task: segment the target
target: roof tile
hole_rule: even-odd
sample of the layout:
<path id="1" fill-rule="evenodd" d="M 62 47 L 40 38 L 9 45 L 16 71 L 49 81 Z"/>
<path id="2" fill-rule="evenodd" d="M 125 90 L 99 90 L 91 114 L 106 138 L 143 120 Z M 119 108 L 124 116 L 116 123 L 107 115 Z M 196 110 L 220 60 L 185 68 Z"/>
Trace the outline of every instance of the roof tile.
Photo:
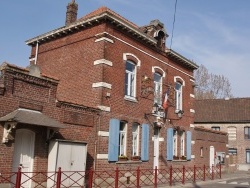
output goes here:
<path id="1" fill-rule="evenodd" d="M 214 99 L 196 100 L 195 103 L 195 121 L 196 123 L 201 122 L 205 123 L 226 122 L 228 123 L 233 122 L 250 122 L 250 98 L 234 98 L 232 99 Z"/>

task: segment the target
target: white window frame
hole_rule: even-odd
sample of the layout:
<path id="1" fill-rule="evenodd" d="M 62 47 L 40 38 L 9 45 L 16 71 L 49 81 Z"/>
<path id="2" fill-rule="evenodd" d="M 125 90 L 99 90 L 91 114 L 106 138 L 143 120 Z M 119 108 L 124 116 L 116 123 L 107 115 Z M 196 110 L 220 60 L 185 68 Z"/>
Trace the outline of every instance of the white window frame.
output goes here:
<path id="1" fill-rule="evenodd" d="M 140 125 L 137 123 L 133 123 L 132 126 L 132 156 L 139 156 L 139 138 L 140 140 L 139 135 L 140 135 L 139 132 L 140 128 L 139 130 Z"/>
<path id="2" fill-rule="evenodd" d="M 220 126 L 212 126 L 211 129 L 216 131 L 220 131 Z"/>
<path id="3" fill-rule="evenodd" d="M 228 154 L 231 155 L 237 155 L 237 148 L 229 148 L 228 150 Z"/>
<path id="4" fill-rule="evenodd" d="M 136 64 L 134 62 L 130 61 L 126 61 L 125 68 L 126 71 L 125 72 L 126 76 L 125 74 L 125 97 L 128 98 L 135 99 L 136 95 Z M 127 63 L 128 63 L 134 66 L 134 70 L 133 71 L 127 70 Z M 126 79 L 127 77 L 127 81 L 126 83 Z"/>
<path id="5" fill-rule="evenodd" d="M 249 140 L 250 138 L 250 127 L 244 127 L 244 139 L 245 139 Z"/>
<path id="6" fill-rule="evenodd" d="M 160 73 L 156 72 L 154 74 L 154 103 L 159 104 L 157 105 L 162 105 L 162 75 Z M 159 76 L 159 80 L 157 80 L 156 81 L 155 76 Z"/>
<path id="7" fill-rule="evenodd" d="M 174 77 L 175 89 L 176 92 L 176 83 L 177 83 L 181 84 L 182 88 L 181 86 L 181 97 L 180 99 L 182 100 L 178 100 L 178 104 L 177 101 L 177 93 L 175 92 L 176 105 L 176 109 L 175 112 L 177 113 L 180 111 L 178 110 L 183 110 L 183 87 L 185 86 L 185 82 L 184 79 L 183 79 L 179 76 L 176 76 Z M 178 109 L 178 106 L 180 106 L 180 109 Z"/>
<path id="8" fill-rule="evenodd" d="M 178 132 L 179 131 L 175 130 L 173 132 L 173 154 L 174 156 L 178 156 Z"/>
<path id="9" fill-rule="evenodd" d="M 250 164 L 250 149 L 246 149 L 246 163 L 249 164 Z"/>
<path id="10" fill-rule="evenodd" d="M 183 88 L 183 84 L 180 82 L 176 82 L 175 85 L 175 91 L 176 105 L 176 111 L 179 112 L 177 111 L 182 110 L 183 95 L 183 91 L 182 93 Z M 178 85 L 180 86 L 178 90 L 177 88 L 177 84 Z"/>
<path id="11" fill-rule="evenodd" d="M 126 156 L 127 140 L 127 123 L 123 121 L 120 122 L 119 135 L 119 156 Z M 122 142 L 123 144 L 123 145 L 121 144 Z"/>
<path id="12" fill-rule="evenodd" d="M 180 152 L 181 157 L 182 156 L 186 156 L 185 153 L 185 131 L 182 131 L 181 137 L 181 141 Z"/>
<path id="13" fill-rule="evenodd" d="M 154 94 L 156 94 L 157 93 L 156 88 L 156 84 L 159 85 L 160 85 L 160 101 L 157 101 L 157 97 L 155 95 L 154 99 L 154 103 L 157 103 L 158 105 L 162 105 L 162 94 L 163 90 L 162 92 L 163 88 L 163 78 L 167 77 L 166 76 L 166 75 L 165 71 L 161 68 L 157 66 L 153 66 L 152 69 L 152 73 L 154 73 Z M 155 78 L 155 74 L 160 75 L 161 77 L 161 78 L 160 82 L 156 82 Z"/>

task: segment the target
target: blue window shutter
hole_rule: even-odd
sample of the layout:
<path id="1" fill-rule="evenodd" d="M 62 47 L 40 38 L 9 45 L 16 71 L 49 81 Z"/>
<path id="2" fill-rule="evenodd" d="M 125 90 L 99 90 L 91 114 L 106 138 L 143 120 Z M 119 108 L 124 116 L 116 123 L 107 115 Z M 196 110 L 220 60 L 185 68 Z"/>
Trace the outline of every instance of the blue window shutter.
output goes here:
<path id="1" fill-rule="evenodd" d="M 167 142 L 167 160 L 173 160 L 173 128 L 168 128 L 167 131 L 167 140 L 166 138 Z"/>
<path id="2" fill-rule="evenodd" d="M 149 159 L 149 125 L 147 124 L 142 124 L 142 132 L 141 147 L 141 160 L 144 161 L 148 161 Z"/>
<path id="3" fill-rule="evenodd" d="M 186 142 L 186 151 L 187 157 L 186 155 L 187 159 L 187 160 L 191 160 L 191 150 L 192 152 L 191 147 L 191 132 L 189 131 L 187 131 Z"/>
<path id="4" fill-rule="evenodd" d="M 112 119 L 110 120 L 109 131 L 109 137 L 108 154 L 108 161 L 118 161 L 118 156 L 119 140 L 119 136 L 120 124 L 120 120 L 116 119 Z"/>

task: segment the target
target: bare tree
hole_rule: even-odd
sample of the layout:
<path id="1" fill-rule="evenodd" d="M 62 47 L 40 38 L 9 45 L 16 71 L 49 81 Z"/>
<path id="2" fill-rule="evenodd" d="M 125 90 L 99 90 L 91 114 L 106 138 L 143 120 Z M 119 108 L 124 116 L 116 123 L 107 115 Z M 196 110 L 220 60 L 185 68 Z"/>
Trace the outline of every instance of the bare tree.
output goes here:
<path id="1" fill-rule="evenodd" d="M 207 68 L 203 65 L 201 65 L 195 72 L 194 76 L 195 78 L 197 87 L 195 89 L 195 93 L 196 99 L 210 99 L 225 98 L 229 97 L 229 98 L 233 97 L 232 93 L 231 92 L 231 85 L 229 81 L 226 77 L 222 75 L 218 75 L 214 74 L 208 72 Z"/>

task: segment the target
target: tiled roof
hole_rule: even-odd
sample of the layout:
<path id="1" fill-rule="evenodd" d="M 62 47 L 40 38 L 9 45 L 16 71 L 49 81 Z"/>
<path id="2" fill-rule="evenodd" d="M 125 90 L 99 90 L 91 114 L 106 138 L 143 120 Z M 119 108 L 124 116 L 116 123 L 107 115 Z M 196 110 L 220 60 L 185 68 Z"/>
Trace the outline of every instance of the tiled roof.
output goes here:
<path id="1" fill-rule="evenodd" d="M 48 32 L 28 40 L 26 42 L 27 45 L 34 45 L 39 42 L 40 44 L 47 41 L 53 40 L 58 37 L 63 37 L 67 35 L 71 34 L 75 32 L 79 32 L 80 29 L 84 29 L 87 27 L 91 27 L 95 24 L 101 22 L 99 21 L 105 20 L 110 22 L 115 26 L 119 28 L 122 28 L 124 32 L 125 31 L 136 37 L 142 41 L 146 44 L 153 46 L 157 46 L 157 41 L 153 36 L 149 35 L 143 31 L 143 27 L 139 27 L 135 24 L 126 19 L 117 13 L 106 7 L 101 7 L 96 10 L 77 20 L 77 21 L 70 24 Z M 186 66 L 191 67 L 191 69 L 197 69 L 198 67 L 196 64 L 182 56 L 176 52 L 172 50 L 170 50 L 166 48 L 166 52 L 168 56 L 168 57 L 173 58 L 177 61 Z"/>
<path id="2" fill-rule="evenodd" d="M 250 122 L 250 98 L 234 98 L 230 99 L 214 99 L 196 100 L 195 103 L 195 123 L 239 123 Z"/>
<path id="3" fill-rule="evenodd" d="M 65 126 L 56 120 L 40 112 L 32 110 L 22 109 L 20 108 L 2 117 L 0 117 L 0 122 L 10 121 L 14 121 L 14 122 L 27 124 L 34 125 L 50 127 L 57 128 L 65 128 Z"/>

